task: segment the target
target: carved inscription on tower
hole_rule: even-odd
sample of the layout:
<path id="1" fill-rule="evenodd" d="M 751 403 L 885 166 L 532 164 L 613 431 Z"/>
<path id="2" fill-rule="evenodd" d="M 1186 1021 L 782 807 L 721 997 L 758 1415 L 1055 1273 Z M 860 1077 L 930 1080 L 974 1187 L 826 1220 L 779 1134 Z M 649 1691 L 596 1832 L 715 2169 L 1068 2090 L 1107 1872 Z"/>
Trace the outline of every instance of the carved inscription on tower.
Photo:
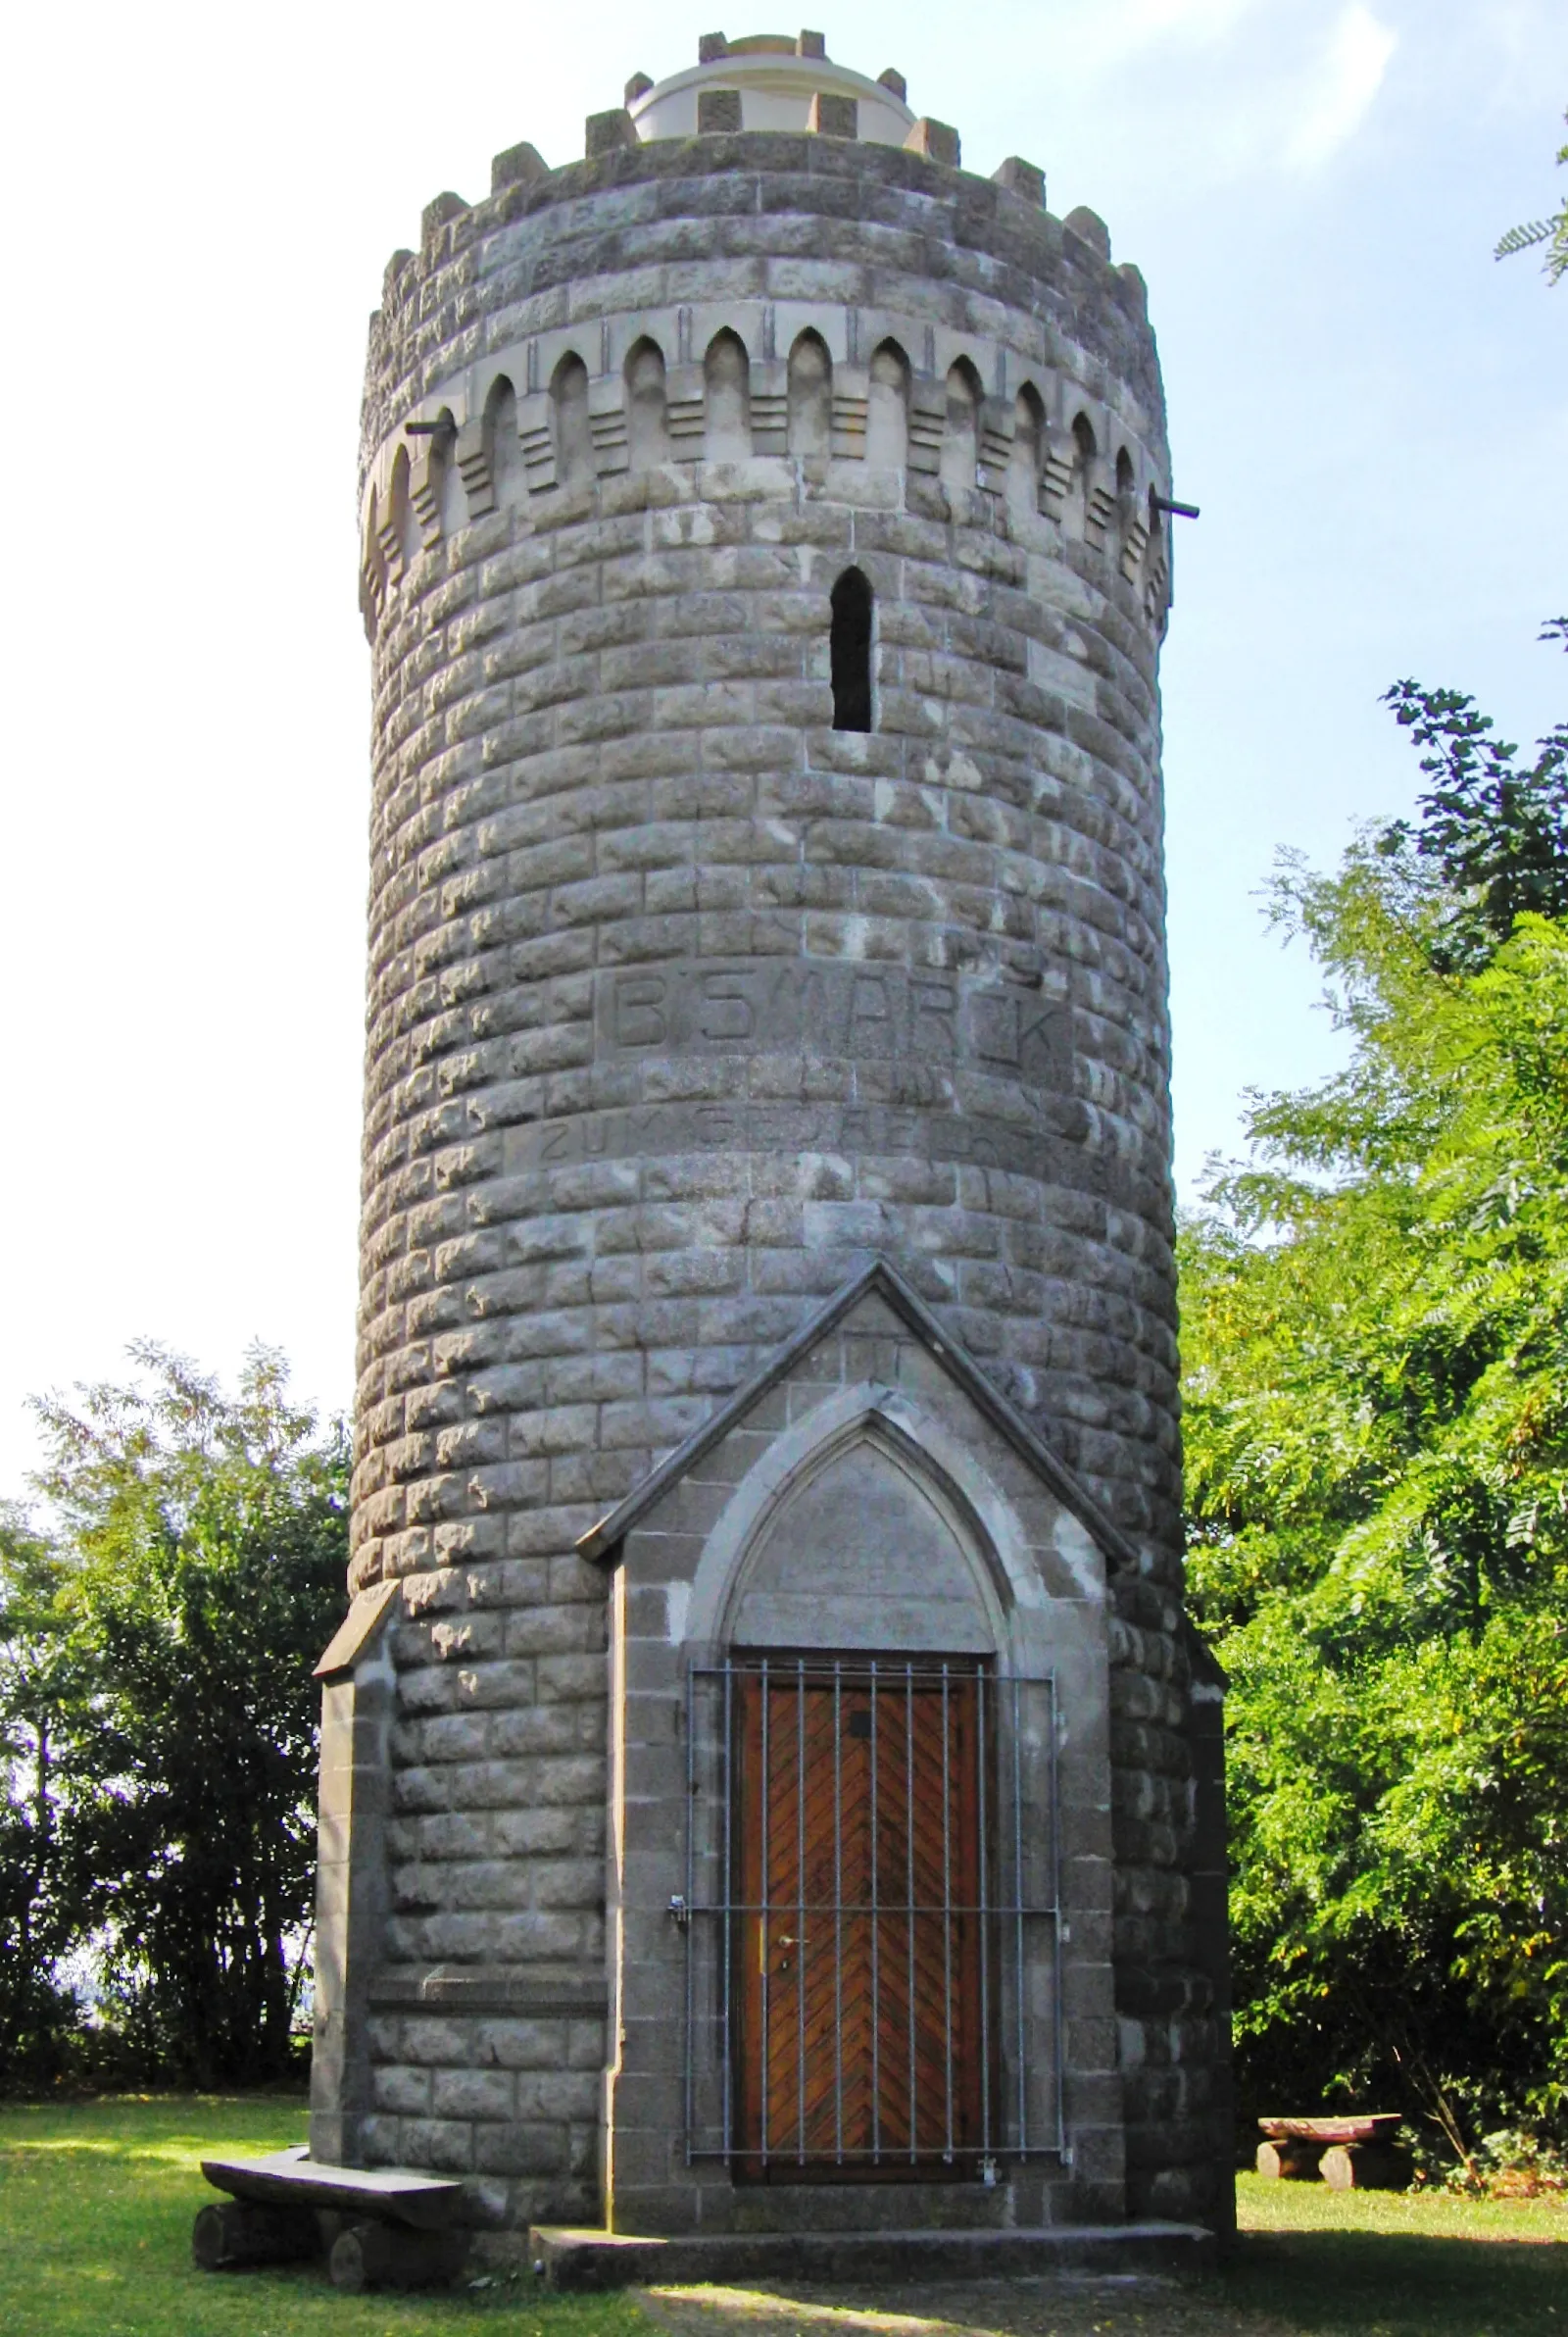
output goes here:
<path id="1" fill-rule="evenodd" d="M 1082 1140 L 1084 1109 L 1073 1101 L 1070 1011 L 1032 984 L 1000 977 L 838 959 L 697 960 L 602 971 L 595 977 L 594 1060 L 633 1074 L 641 1102 L 540 1121 L 510 1131 L 507 1151 L 511 1170 L 576 1160 L 708 1149 L 902 1153 L 1040 1172 L 1042 1142 Z"/>
<path id="2" fill-rule="evenodd" d="M 694 1053 L 791 1054 L 855 1062 L 879 1059 L 952 1072 L 963 1067 L 1028 1087 L 1054 1088 L 1070 1083 L 1070 1035 L 1066 1011 L 1036 988 L 995 978 L 825 959 L 754 960 L 701 961 L 601 972 L 595 989 L 596 1056 L 600 1062 Z"/>

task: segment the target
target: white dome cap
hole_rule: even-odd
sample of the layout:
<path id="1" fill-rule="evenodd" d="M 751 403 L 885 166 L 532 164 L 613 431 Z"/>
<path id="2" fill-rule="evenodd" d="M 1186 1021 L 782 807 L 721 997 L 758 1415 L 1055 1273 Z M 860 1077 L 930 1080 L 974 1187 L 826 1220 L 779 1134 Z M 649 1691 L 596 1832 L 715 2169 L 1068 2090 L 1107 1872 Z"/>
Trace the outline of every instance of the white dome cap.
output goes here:
<path id="1" fill-rule="evenodd" d="M 814 96 L 851 99 L 858 105 L 857 128 L 858 139 L 903 147 L 916 118 L 905 101 L 903 77 L 892 71 L 876 81 L 828 60 L 821 34 L 804 32 L 798 36 L 762 34 L 727 43 L 721 34 L 703 37 L 700 64 L 655 84 L 629 84 L 626 107 L 641 141 L 699 134 L 699 95 L 719 90 L 739 92 L 742 129 L 805 132 Z"/>

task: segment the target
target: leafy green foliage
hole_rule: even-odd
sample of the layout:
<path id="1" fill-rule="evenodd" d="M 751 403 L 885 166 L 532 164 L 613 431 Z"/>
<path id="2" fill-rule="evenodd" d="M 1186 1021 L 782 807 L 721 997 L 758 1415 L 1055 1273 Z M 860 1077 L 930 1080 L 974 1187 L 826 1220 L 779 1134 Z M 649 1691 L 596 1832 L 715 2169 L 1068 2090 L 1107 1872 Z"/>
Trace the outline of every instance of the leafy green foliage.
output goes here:
<path id="1" fill-rule="evenodd" d="M 0 1535 L 0 1722 L 7 1726 L 12 1787 L 4 1822 L 0 1892 L 29 1912 L 14 1919 L 30 1989 L 12 2016 L 24 2043 L 26 2002 L 58 2012 L 60 1961 L 70 1948 L 95 1950 L 106 2013 L 144 2067 L 206 2084 L 271 2076 L 288 2067 L 314 1872 L 314 1769 L 318 1694 L 311 1669 L 341 1609 L 346 1550 L 346 1453 L 340 1428 L 318 1442 L 313 1416 L 287 1402 L 285 1369 L 275 1353 L 253 1350 L 234 1398 L 161 1348 L 136 1349 L 140 1383 L 80 1389 L 75 1407 L 54 1400 L 36 1405 L 49 1462 L 36 1481 L 55 1525 L 46 1537 L 13 1516 Z"/>
<path id="2" fill-rule="evenodd" d="M 65 1650 L 56 1606 L 62 1567 L 50 1545 L 32 1532 L 19 1509 L 0 1508 L 0 1774 L 11 1776 L 12 1791 L 0 1799 L 0 2069 L 32 2082 L 57 2074 L 74 2005 L 56 1973 L 78 1929 L 69 1877 L 60 1857 L 54 1782 L 55 1719 L 64 1693 Z"/>
<path id="3" fill-rule="evenodd" d="M 1329 877 L 1286 862 L 1276 884 L 1275 914 L 1313 947 L 1352 1052 L 1345 1071 L 1307 1091 L 1250 1099 L 1251 1161 L 1219 1174 L 1182 1241 L 1192 1584 L 1198 1613 L 1232 1679 L 1230 1763 L 1241 2065 L 1250 2106 L 1302 2111 L 1337 2095 L 1424 2111 L 1462 2153 L 1477 2132 L 1505 2121 L 1560 2129 L 1568 2107 L 1568 925 L 1516 906 L 1529 883 L 1563 882 L 1477 758 L 1467 700 L 1438 705 L 1443 782 L 1420 827 L 1365 836 Z M 1563 777 L 1561 755 L 1539 784 L 1547 811 Z"/>
<path id="4" fill-rule="evenodd" d="M 1499 260 L 1533 248 L 1547 247 L 1544 268 L 1550 284 L 1556 284 L 1568 271 L 1568 201 L 1549 218 L 1517 225 L 1504 233 L 1494 248 L 1494 257 Z M 1556 160 L 1559 166 L 1568 164 L 1568 144 L 1557 152 Z"/>
<path id="5" fill-rule="evenodd" d="M 1378 838 L 1382 852 L 1395 857 L 1408 845 L 1432 865 L 1452 900 L 1430 943 L 1435 964 L 1444 969 L 1479 968 L 1527 911 L 1561 920 L 1568 912 L 1568 723 L 1558 724 L 1539 745 L 1535 763 L 1521 770 L 1516 746 L 1494 738 L 1494 721 L 1463 692 L 1426 689 L 1406 678 L 1385 694 L 1398 721 L 1426 751 L 1419 766 L 1431 783 L 1419 799 L 1419 821 L 1391 823 Z M 1544 628 L 1542 639 L 1560 638 L 1568 645 L 1568 619 L 1556 619 Z"/>

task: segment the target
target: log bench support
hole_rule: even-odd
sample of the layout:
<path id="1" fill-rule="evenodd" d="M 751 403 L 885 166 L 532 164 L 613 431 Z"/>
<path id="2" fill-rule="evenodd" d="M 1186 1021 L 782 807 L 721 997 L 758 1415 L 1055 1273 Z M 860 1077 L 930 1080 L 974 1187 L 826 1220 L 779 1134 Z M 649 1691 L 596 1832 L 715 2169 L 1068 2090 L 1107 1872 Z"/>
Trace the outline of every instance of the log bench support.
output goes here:
<path id="1" fill-rule="evenodd" d="M 1257 2172 L 1268 2179 L 1308 2180 L 1316 2178 L 1324 2146 L 1301 2140 L 1263 2141 L 1257 2148 L 1255 2163 Z"/>
<path id="2" fill-rule="evenodd" d="M 1398 2141 L 1399 2113 L 1375 2113 L 1358 2117 L 1258 2118 L 1266 2139 L 1257 2148 L 1255 2163 L 1258 2173 L 1266 2178 L 1301 2180 L 1319 2176 L 1333 2190 L 1407 2188 L 1412 2172 L 1410 2155 Z"/>
<path id="3" fill-rule="evenodd" d="M 192 2257 L 197 2267 L 209 2271 L 246 2268 L 262 2264 L 307 2261 L 320 2252 L 320 2235 L 316 2213 L 234 2199 L 203 2206 L 195 2217 L 192 2239 Z"/>
<path id="4" fill-rule="evenodd" d="M 343 2229 L 332 2244 L 327 2262 L 328 2276 L 333 2287 L 350 2294 L 377 2288 L 416 2290 L 449 2283 L 461 2269 L 466 2250 L 466 2235 L 460 2232 L 417 2232 L 384 2221 L 363 2220 Z"/>
<path id="5" fill-rule="evenodd" d="M 1324 2152 L 1320 2168 L 1322 2180 L 1333 2190 L 1373 2189 L 1402 2190 L 1408 2187 L 1412 2172 L 1411 2156 L 1396 2145 L 1371 2142 L 1363 2144 L 1334 2145 Z"/>
<path id="6" fill-rule="evenodd" d="M 203 2174 L 229 2197 L 199 2210 L 192 2234 L 193 2260 L 204 2270 L 226 2270 L 324 2257 L 332 2285 L 350 2294 L 375 2288 L 419 2289 L 451 2282 L 463 2268 L 468 2235 L 454 2223 L 463 2186 L 416 2170 L 397 2168 L 354 2169 L 313 2162 L 302 2149 L 247 2160 L 203 2162 Z"/>

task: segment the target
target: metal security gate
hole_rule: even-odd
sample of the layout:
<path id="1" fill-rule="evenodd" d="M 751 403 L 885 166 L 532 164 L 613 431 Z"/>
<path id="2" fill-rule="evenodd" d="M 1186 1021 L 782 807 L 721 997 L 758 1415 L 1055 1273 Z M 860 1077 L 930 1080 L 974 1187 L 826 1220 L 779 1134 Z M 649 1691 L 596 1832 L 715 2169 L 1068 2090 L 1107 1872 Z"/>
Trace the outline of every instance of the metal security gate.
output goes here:
<path id="1" fill-rule="evenodd" d="M 673 1907 L 686 1931 L 685 2094 L 687 2159 L 724 2157 L 739 2180 L 929 2176 L 995 2180 L 998 2159 L 1062 2154 L 1054 1690 L 1051 1679 L 1000 1679 L 974 1661 L 745 1656 L 689 1675 L 687 1890 Z"/>

